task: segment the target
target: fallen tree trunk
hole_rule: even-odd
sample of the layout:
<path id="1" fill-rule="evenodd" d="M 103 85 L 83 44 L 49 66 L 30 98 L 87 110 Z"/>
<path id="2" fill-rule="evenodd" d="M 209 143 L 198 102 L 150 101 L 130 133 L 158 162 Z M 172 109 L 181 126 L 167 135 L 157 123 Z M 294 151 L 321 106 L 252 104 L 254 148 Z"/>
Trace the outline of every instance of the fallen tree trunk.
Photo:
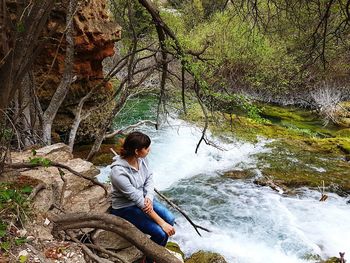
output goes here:
<path id="1" fill-rule="evenodd" d="M 128 241 L 144 253 L 148 257 L 154 260 L 158 263 L 180 263 L 181 261 L 174 256 L 165 248 L 157 244 L 151 240 L 142 232 L 129 222 L 119 217 L 109 214 L 78 213 L 66 214 L 59 216 L 51 214 L 49 218 L 54 224 L 54 231 L 67 230 L 85 228 L 95 228 L 113 232 L 119 235 Z"/>

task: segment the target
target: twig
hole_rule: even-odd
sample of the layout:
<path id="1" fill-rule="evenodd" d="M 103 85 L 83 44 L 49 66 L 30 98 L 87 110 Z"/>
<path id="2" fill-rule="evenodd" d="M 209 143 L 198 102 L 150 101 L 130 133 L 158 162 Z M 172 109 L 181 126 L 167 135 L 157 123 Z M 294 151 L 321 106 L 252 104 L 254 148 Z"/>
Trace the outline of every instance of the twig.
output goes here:
<path id="1" fill-rule="evenodd" d="M 118 134 L 123 134 L 127 132 L 129 130 L 131 130 L 139 126 L 145 124 L 149 124 L 156 125 L 158 124 L 150 120 L 143 120 L 139 122 L 135 124 L 134 124 L 122 129 L 116 130 L 111 133 L 105 135 L 104 138 L 105 139 L 111 138 Z"/>
<path id="2" fill-rule="evenodd" d="M 46 189 L 46 185 L 43 183 L 41 183 L 39 184 L 33 188 L 32 192 L 31 193 L 28 197 L 27 200 L 31 201 L 32 200 L 33 200 L 38 193 L 40 191 L 44 189 Z"/>
<path id="3" fill-rule="evenodd" d="M 27 243 L 26 244 L 27 248 L 29 248 L 36 256 L 40 261 L 42 263 L 47 263 L 48 261 L 46 260 L 44 255 L 39 251 L 31 245 Z"/>
<path id="4" fill-rule="evenodd" d="M 59 204 L 60 194 L 58 189 L 59 189 L 58 183 L 56 181 L 51 185 L 52 191 L 52 203 L 49 208 L 49 210 L 54 209 L 52 208 L 57 208 L 59 207 L 60 209 L 58 210 L 62 210 L 61 209 Z"/>
<path id="5" fill-rule="evenodd" d="M 326 201 L 328 199 L 328 195 L 325 194 L 325 189 L 324 180 L 322 180 L 322 190 L 319 186 L 318 188 L 321 194 L 321 197 L 319 201 Z"/>
<path id="6" fill-rule="evenodd" d="M 120 263 L 118 262 L 124 263 L 128 263 L 128 261 L 126 261 L 118 255 L 118 254 L 108 250 L 100 246 L 94 244 L 90 244 L 89 243 L 85 244 L 87 247 L 97 250 L 101 252 L 109 255 L 117 259 L 117 262 Z"/>
<path id="7" fill-rule="evenodd" d="M 198 152 L 199 148 L 202 141 L 204 141 L 207 129 L 209 124 L 208 115 L 207 111 L 202 101 L 201 97 L 199 93 L 199 89 L 198 84 L 199 83 L 195 82 L 194 87 L 197 98 L 198 101 L 201 107 L 203 113 L 205 117 L 205 123 L 204 128 L 203 128 L 201 137 L 197 144 L 195 151 L 196 155 Z"/>
<path id="8" fill-rule="evenodd" d="M 199 233 L 198 228 L 203 230 L 207 232 L 213 232 L 209 230 L 208 229 L 194 223 L 193 222 L 185 212 L 175 204 L 162 194 L 155 188 L 154 191 L 164 200 L 171 206 L 181 213 L 189 222 L 195 229 L 199 236 L 201 236 L 200 231 Z"/>
<path id="9" fill-rule="evenodd" d="M 58 168 L 60 176 L 63 182 L 63 184 L 60 197 L 59 202 L 59 207 L 62 207 L 62 203 L 64 198 L 64 194 L 66 189 L 67 183 L 67 181 L 64 176 L 65 174 L 65 172 L 60 168 Z"/>
<path id="10" fill-rule="evenodd" d="M 112 261 L 102 258 L 101 258 L 93 253 L 86 245 L 82 243 L 73 235 L 71 231 L 67 230 L 65 232 L 69 235 L 71 239 L 79 245 L 86 254 L 88 256 L 93 260 L 99 263 L 113 263 Z"/>

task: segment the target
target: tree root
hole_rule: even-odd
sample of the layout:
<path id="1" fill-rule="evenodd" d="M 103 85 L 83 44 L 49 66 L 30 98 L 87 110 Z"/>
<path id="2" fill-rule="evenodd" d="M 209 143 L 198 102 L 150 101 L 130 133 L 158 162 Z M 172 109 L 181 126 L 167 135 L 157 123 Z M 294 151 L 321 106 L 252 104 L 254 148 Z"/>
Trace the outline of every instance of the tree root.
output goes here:
<path id="1" fill-rule="evenodd" d="M 28 197 L 27 199 L 28 201 L 32 201 L 41 190 L 46 189 L 46 185 L 43 183 L 41 183 L 39 184 L 33 188 L 31 193 Z"/>
<path id="2" fill-rule="evenodd" d="M 179 263 L 180 261 L 166 250 L 164 247 L 158 245 L 151 240 L 133 225 L 127 221 L 119 217 L 113 215 L 107 214 L 79 213 L 72 214 L 67 214 L 59 216 L 53 214 L 49 215 L 49 219 L 54 223 L 54 231 L 64 230 L 64 231 L 83 228 L 90 228 L 103 229 L 107 231 L 110 231 L 119 235 L 134 245 L 148 257 L 154 260 L 158 263 Z M 86 253 L 90 256 L 92 252 L 86 245 L 82 246 L 82 247 Z M 109 261 L 97 261 L 105 263 Z"/>
<path id="3" fill-rule="evenodd" d="M 88 247 L 77 239 L 71 231 L 67 230 L 65 231 L 68 235 L 73 241 L 79 245 L 88 257 L 95 261 L 99 263 L 113 263 L 112 261 L 102 258 L 101 258 L 97 255 L 92 252 Z"/>

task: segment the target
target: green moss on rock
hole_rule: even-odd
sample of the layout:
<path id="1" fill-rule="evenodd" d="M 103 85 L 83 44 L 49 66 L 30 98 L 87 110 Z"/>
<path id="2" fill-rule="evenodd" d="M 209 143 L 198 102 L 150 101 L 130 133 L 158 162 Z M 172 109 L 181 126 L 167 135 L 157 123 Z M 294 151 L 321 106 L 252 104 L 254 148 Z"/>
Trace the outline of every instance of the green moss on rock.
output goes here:
<path id="1" fill-rule="evenodd" d="M 320 263 L 339 263 L 340 262 L 338 258 L 337 257 L 333 257 L 331 258 L 330 258 L 325 261 L 321 261 Z"/>
<path id="2" fill-rule="evenodd" d="M 227 263 L 227 262 L 223 256 L 217 253 L 208 252 L 204 251 L 199 251 L 195 253 L 191 255 L 191 256 L 189 259 L 185 260 L 185 263 Z"/>
<path id="3" fill-rule="evenodd" d="M 248 170 L 234 170 L 226 172 L 224 174 L 225 177 L 233 179 L 246 179 L 254 177 L 254 173 L 252 171 Z"/>
<path id="4" fill-rule="evenodd" d="M 335 154 L 331 152 L 321 151 L 316 149 L 302 141 L 284 140 L 280 140 L 270 143 L 271 150 L 269 154 L 261 153 L 257 154 L 258 160 L 257 165 L 265 176 L 269 177 L 274 182 L 290 187 L 298 187 L 305 186 L 317 188 L 317 187 L 322 185 L 323 181 L 328 189 L 329 190 L 340 192 L 350 192 L 350 178 L 349 174 L 350 168 L 350 163 L 345 161 Z"/>
<path id="5" fill-rule="evenodd" d="M 337 137 L 341 137 L 350 138 L 350 128 L 345 128 L 347 129 L 342 129 L 336 132 L 335 131 L 335 136 Z"/>
<path id="6" fill-rule="evenodd" d="M 169 242 L 166 244 L 166 248 L 181 255 L 184 260 L 185 258 L 185 256 L 183 252 L 177 243 L 173 242 Z"/>
<path id="7" fill-rule="evenodd" d="M 341 129 L 334 126 L 324 127 L 322 122 L 315 113 L 309 111 L 292 108 L 285 108 L 276 106 L 266 105 L 263 108 L 264 117 L 268 117 L 270 121 L 262 122 L 253 120 L 244 116 L 214 112 L 209 116 L 209 128 L 214 135 L 219 137 L 232 136 L 242 140 L 254 143 L 258 141 L 261 137 L 274 140 L 267 145 L 271 151 L 270 153 L 259 153 L 255 155 L 258 157 L 257 166 L 262 172 L 264 176 L 266 176 L 276 183 L 291 188 L 304 186 L 311 187 L 317 187 L 322 185 L 323 181 L 329 191 L 334 191 L 340 194 L 346 193 L 350 193 L 350 163 L 346 161 L 350 153 L 350 144 L 349 129 Z M 198 104 L 192 104 L 189 108 L 188 114 L 184 119 L 199 124 L 203 124 L 204 117 Z M 243 174 L 231 174 L 235 178 L 243 176 Z"/>

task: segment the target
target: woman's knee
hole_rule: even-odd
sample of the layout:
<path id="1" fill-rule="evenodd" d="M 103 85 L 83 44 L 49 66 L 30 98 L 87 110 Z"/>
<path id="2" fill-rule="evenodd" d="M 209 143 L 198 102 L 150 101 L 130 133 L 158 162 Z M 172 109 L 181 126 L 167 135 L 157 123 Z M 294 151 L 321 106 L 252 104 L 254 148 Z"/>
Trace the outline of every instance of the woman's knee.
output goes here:
<path id="1" fill-rule="evenodd" d="M 164 219 L 165 221 L 173 226 L 175 222 L 175 218 L 173 214 L 169 211 L 166 213 L 166 215 Z"/>
<path id="2" fill-rule="evenodd" d="M 158 228 L 154 228 L 151 235 L 151 239 L 158 244 L 164 246 L 164 242 L 166 245 L 167 238 L 168 240 L 168 235 L 165 233 L 161 227 L 156 227 Z"/>
<path id="3" fill-rule="evenodd" d="M 156 201 L 154 203 L 154 209 L 157 214 L 161 217 L 168 223 L 172 225 L 174 225 L 175 219 L 174 215 L 164 206 L 160 203 Z"/>

